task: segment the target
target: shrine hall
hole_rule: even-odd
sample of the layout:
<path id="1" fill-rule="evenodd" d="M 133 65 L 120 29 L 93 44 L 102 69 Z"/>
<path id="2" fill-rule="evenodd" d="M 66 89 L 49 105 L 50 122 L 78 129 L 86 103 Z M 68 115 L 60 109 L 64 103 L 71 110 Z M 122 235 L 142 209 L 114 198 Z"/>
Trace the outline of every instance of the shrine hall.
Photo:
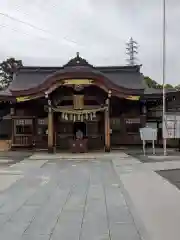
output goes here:
<path id="1" fill-rule="evenodd" d="M 137 65 L 133 66 L 93 66 L 78 54 L 64 65 L 60 67 L 46 67 L 24 66 L 15 74 L 12 82 L 6 90 L 0 92 L 1 106 L 1 120 L 0 131 L 1 139 L 9 140 L 11 149 L 26 149 L 46 150 L 49 152 L 63 151 L 77 153 L 86 152 L 96 150 L 103 150 L 107 152 L 114 148 L 126 145 L 130 146 L 141 144 L 139 129 L 147 124 L 155 124 L 158 129 L 158 143 L 161 144 L 161 126 L 162 122 L 161 115 L 157 115 L 160 111 L 162 104 L 162 92 L 159 90 L 156 91 L 148 90 L 144 83 L 144 77 L 141 71 L 141 66 Z M 178 94 L 176 91 L 168 91 L 167 106 L 177 106 L 176 102 Z"/>

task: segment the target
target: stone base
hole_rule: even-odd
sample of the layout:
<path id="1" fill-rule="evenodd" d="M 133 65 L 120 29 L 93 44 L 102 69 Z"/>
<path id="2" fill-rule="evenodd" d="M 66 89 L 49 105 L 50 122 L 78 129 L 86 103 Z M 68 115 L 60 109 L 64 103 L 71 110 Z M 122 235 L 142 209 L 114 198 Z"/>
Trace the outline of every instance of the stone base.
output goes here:
<path id="1" fill-rule="evenodd" d="M 106 147 L 105 145 L 105 152 L 110 152 L 111 151 L 110 147 Z"/>
<path id="2" fill-rule="evenodd" d="M 55 153 L 55 147 L 48 147 L 48 153 L 53 154 L 51 153 Z"/>

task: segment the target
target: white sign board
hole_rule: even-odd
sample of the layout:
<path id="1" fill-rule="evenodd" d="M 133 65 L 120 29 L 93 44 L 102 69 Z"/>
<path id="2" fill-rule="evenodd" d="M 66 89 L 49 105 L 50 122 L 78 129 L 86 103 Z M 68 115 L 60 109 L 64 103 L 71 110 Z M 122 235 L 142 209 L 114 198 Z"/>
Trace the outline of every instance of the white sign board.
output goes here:
<path id="1" fill-rule="evenodd" d="M 155 129 L 153 128 L 157 129 L 157 122 L 147 122 L 146 125 L 147 126 L 145 127 L 152 128 Z"/>
<path id="2" fill-rule="evenodd" d="M 154 128 L 146 127 L 144 128 L 140 128 L 140 134 L 141 140 L 146 141 L 153 141 L 157 140 L 157 128 Z"/>
<path id="3" fill-rule="evenodd" d="M 141 139 L 143 142 L 143 151 L 145 156 L 146 152 L 145 149 L 146 141 L 152 141 L 152 144 L 153 154 L 155 154 L 155 140 L 157 140 L 157 128 L 154 128 L 146 127 L 144 128 L 140 128 L 140 135 Z"/>
<path id="4" fill-rule="evenodd" d="M 165 115 L 165 117 L 163 127 L 163 137 L 167 139 L 169 138 L 172 139 L 180 138 L 180 115 Z"/>

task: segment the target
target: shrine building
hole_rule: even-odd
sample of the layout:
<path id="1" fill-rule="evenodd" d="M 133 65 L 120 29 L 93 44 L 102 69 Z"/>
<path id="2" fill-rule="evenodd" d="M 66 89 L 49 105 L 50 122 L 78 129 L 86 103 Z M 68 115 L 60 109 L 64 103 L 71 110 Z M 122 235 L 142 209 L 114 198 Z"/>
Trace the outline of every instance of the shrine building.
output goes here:
<path id="1" fill-rule="evenodd" d="M 158 129 L 158 140 L 157 144 L 161 144 L 162 113 L 162 90 L 157 90 L 148 89 L 144 84 L 144 78 L 139 65 L 133 66 L 108 66 L 96 67 L 90 64 L 77 53 L 77 56 L 61 67 L 22 67 L 14 76 L 13 80 L 8 89 L 0 92 L 1 108 L 0 136 L 10 142 L 10 149 L 26 149 L 47 150 L 50 152 L 62 151 L 71 152 L 86 152 L 94 150 L 104 150 L 108 152 L 113 148 L 115 148 L 126 145 L 130 146 L 141 144 L 139 129 L 149 124 L 155 124 Z M 167 102 L 175 112 L 178 106 L 175 103 L 178 98 L 178 92 L 173 90 L 167 93 Z"/>

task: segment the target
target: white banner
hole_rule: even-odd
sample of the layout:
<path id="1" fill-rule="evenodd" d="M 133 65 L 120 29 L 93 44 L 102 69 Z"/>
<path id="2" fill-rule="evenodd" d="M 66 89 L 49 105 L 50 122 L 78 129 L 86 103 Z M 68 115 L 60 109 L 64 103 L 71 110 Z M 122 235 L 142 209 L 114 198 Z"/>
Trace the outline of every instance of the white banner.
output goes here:
<path id="1" fill-rule="evenodd" d="M 165 115 L 165 117 L 163 127 L 163 137 L 167 139 L 170 138 L 168 139 L 173 139 L 180 138 L 180 115 Z"/>

